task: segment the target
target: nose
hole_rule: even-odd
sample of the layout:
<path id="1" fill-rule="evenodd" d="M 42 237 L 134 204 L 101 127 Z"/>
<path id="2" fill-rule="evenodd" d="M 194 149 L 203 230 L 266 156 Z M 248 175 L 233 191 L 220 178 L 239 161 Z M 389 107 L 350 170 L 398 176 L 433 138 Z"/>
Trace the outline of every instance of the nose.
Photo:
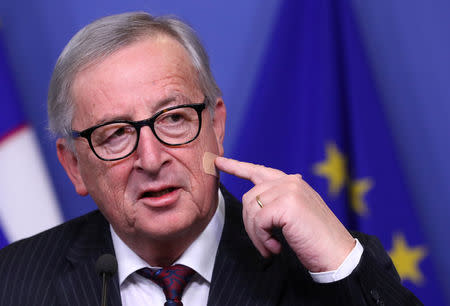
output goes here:
<path id="1" fill-rule="evenodd" d="M 160 170 L 169 160 L 169 156 L 165 150 L 165 146 L 159 141 L 148 126 L 141 127 L 139 142 L 135 152 L 136 156 L 135 163 L 135 168 L 151 173 L 157 174 Z"/>

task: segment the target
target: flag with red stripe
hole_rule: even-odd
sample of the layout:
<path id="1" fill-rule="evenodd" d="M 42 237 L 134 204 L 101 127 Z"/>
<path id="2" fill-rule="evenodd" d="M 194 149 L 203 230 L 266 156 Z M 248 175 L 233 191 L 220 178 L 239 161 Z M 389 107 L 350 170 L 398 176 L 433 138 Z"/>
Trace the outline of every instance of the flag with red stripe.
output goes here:
<path id="1" fill-rule="evenodd" d="M 0 248 L 11 242 L 27 237 L 58 224 L 63 221 L 44 162 L 40 153 L 39 146 L 33 130 L 27 122 L 21 108 L 17 94 L 14 88 L 10 72 L 7 65 L 5 49 L 0 39 L 0 99 L 1 103 L 0 120 L 0 233 Z"/>

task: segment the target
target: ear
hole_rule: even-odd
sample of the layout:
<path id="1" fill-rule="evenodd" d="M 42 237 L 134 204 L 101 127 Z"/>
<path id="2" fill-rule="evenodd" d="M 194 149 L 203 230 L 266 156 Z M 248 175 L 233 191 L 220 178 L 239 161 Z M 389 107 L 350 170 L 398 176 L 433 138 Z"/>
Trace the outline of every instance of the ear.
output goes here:
<path id="1" fill-rule="evenodd" d="M 223 144 L 225 133 L 226 112 L 226 108 L 224 102 L 222 98 L 218 98 L 216 102 L 216 103 L 213 120 L 213 127 L 215 131 L 217 141 L 219 149 L 219 155 L 223 157 L 224 151 Z"/>
<path id="2" fill-rule="evenodd" d="M 57 150 L 57 155 L 59 160 L 73 184 L 75 188 L 77 193 L 82 196 L 86 196 L 88 194 L 87 189 L 81 176 L 78 165 L 78 159 L 75 153 L 68 147 L 67 140 L 63 138 L 59 138 L 56 142 Z"/>

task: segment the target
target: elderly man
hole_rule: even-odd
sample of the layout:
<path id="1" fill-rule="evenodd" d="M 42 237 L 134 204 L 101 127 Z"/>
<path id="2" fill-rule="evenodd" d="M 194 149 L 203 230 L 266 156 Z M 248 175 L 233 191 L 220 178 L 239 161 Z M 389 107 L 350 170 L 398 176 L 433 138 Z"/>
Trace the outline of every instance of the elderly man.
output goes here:
<path id="1" fill-rule="evenodd" d="M 56 143 L 58 157 L 79 195 L 91 195 L 100 209 L 33 237 L 13 244 L 0 252 L 0 305 L 99 305 L 101 298 L 102 280 L 95 270 L 95 262 L 103 253 L 115 254 L 119 270 L 106 284 L 111 284 L 103 302 L 113 305 L 218 305 L 382 305 L 404 305 L 421 304 L 414 296 L 402 286 L 392 263 L 376 239 L 360 234 L 351 235 L 333 214 L 315 191 L 298 175 L 289 175 L 277 170 L 222 157 L 226 113 L 224 101 L 210 71 L 207 55 L 192 30 L 182 22 L 170 17 L 155 18 L 145 13 L 128 13 L 103 18 L 87 26 L 74 36 L 58 59 L 50 85 L 48 104 L 50 128 L 59 136 Z M 243 198 L 242 204 L 232 197 L 220 184 L 215 168 L 252 181 L 255 185 Z"/>

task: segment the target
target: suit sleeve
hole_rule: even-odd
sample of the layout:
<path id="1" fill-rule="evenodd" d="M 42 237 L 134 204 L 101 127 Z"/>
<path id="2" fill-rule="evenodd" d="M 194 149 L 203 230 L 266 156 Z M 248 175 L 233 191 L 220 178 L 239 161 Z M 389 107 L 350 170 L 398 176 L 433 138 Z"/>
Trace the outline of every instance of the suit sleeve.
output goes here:
<path id="1" fill-rule="evenodd" d="M 317 290 L 326 296 L 327 301 L 332 305 L 418 305 L 423 305 L 410 291 L 401 285 L 400 278 L 390 258 L 377 238 L 361 234 L 354 234 L 364 246 L 364 251 L 358 265 L 352 274 L 342 280 L 328 284 L 314 284 Z"/>

